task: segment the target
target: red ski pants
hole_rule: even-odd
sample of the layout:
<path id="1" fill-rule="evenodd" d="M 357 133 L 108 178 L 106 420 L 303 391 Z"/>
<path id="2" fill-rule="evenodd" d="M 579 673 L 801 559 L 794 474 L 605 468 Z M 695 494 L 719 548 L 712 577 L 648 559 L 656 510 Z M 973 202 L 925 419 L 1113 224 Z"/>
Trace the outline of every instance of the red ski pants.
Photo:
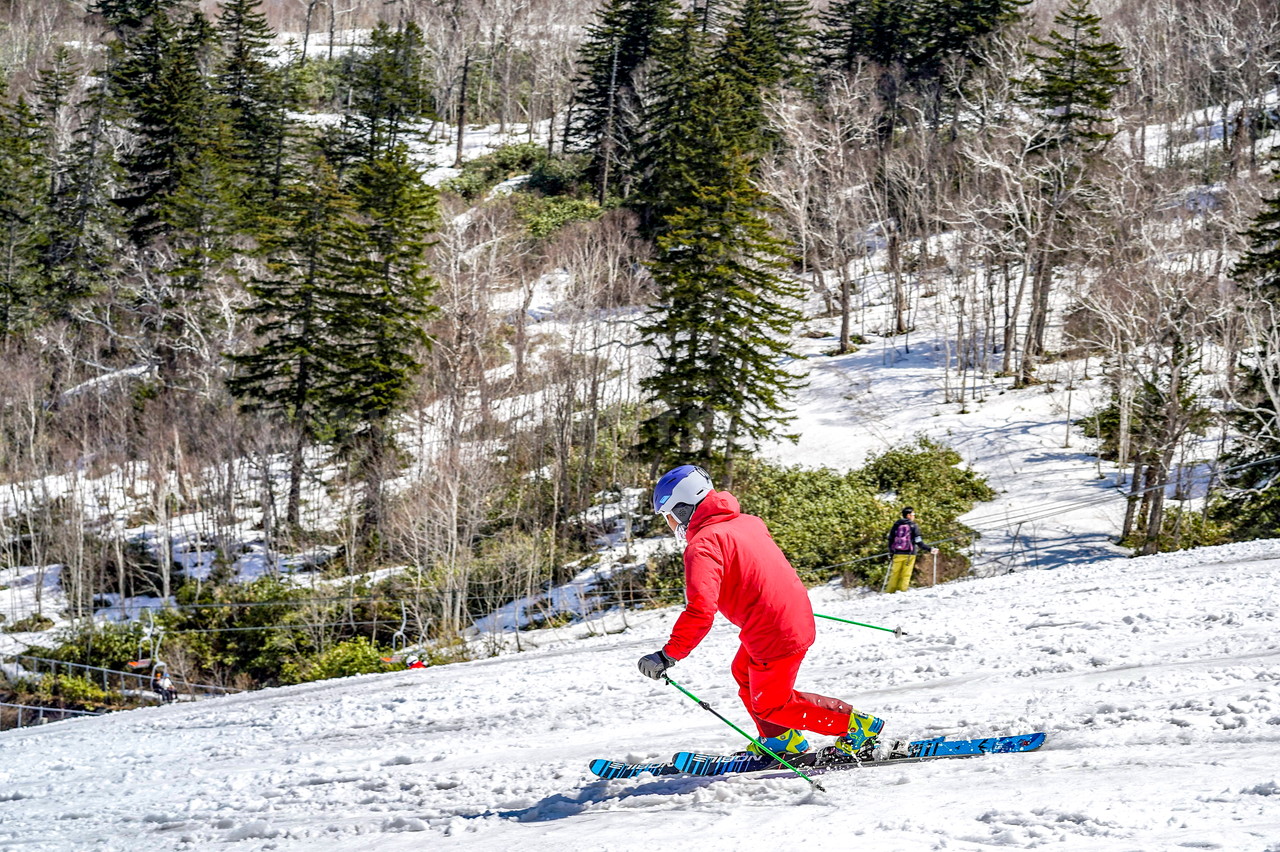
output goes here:
<path id="1" fill-rule="evenodd" d="M 732 674 L 739 687 L 739 696 L 755 722 L 761 737 L 777 736 L 788 728 L 838 736 L 847 733 L 853 708 L 840 700 L 794 690 L 795 679 L 806 652 L 765 663 L 752 660 L 741 645 L 732 663 Z"/>

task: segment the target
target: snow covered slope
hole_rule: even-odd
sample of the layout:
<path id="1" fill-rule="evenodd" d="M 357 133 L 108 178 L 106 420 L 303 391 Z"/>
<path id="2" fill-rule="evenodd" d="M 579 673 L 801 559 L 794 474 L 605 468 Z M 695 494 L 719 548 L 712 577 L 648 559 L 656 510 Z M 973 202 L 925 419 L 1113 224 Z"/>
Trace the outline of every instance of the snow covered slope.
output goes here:
<path id="1" fill-rule="evenodd" d="M 855 596 L 831 586 L 812 592 L 817 611 L 909 631 L 907 638 L 823 621 L 799 686 L 840 697 L 888 719 L 888 735 L 960 735 L 1046 730 L 1049 743 L 1039 752 L 829 774 L 824 795 L 789 777 L 594 779 L 585 769 L 591 757 L 662 758 L 679 749 L 735 750 L 739 736 L 671 688 L 640 677 L 634 661 L 663 642 L 675 611 L 629 614 L 627 630 L 571 641 L 567 630 L 548 633 L 535 651 L 458 665 L 332 681 L 0 733 L 0 850 L 15 850 L 522 850 L 727 849 L 982 850 L 1036 848 L 1122 852 L 1192 848 L 1255 852 L 1280 851 L 1280 540 L 973 580 L 891 596 Z M 719 711 L 745 724 L 727 672 L 736 632 L 723 622 L 672 676 Z"/>
<path id="2" fill-rule="evenodd" d="M 836 337 L 800 337 L 796 347 L 806 358 L 799 368 L 808 382 L 792 402 L 798 443 L 779 441 L 765 447 L 765 455 L 782 464 L 845 470 L 862 466 L 867 458 L 924 435 L 954 450 L 998 492 L 993 501 L 980 504 L 961 520 L 982 535 L 969 553 L 975 573 L 989 575 L 1030 568 L 1052 568 L 1114 556 L 1126 552 L 1113 544 L 1121 529 L 1125 506 L 1114 463 L 1101 463 L 1094 454 L 1097 440 L 1085 438 L 1073 421 L 1107 404 L 1109 390 L 1098 371 L 1086 379 L 1083 363 L 1065 360 L 1042 366 L 1039 375 L 1045 384 L 1013 390 L 1012 379 L 990 376 L 975 381 L 978 399 L 947 403 L 946 351 L 939 330 L 915 335 L 909 352 L 900 339 L 869 337 L 869 343 L 846 355 L 832 355 Z M 929 506 L 918 506 L 918 519 L 927 540 L 931 537 Z M 834 320 L 809 322 L 811 330 L 829 331 Z M 1190 489 L 1200 498 L 1204 488 Z"/>

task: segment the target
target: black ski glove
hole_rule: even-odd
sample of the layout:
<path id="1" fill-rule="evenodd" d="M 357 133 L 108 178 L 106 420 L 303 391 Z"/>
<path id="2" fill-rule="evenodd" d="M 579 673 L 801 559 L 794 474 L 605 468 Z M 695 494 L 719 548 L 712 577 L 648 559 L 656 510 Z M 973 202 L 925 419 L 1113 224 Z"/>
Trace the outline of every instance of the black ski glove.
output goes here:
<path id="1" fill-rule="evenodd" d="M 663 651 L 659 650 L 651 654 L 641 657 L 638 663 L 639 670 L 646 676 L 655 680 L 661 679 L 668 668 L 675 664 L 675 660 L 667 656 Z"/>

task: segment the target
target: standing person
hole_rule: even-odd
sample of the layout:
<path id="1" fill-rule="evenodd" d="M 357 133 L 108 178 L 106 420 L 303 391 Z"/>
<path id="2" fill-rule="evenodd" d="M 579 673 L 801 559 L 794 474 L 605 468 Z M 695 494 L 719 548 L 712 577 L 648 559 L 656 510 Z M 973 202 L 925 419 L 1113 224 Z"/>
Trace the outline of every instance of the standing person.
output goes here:
<path id="1" fill-rule="evenodd" d="M 891 569 L 887 589 L 889 593 L 907 590 L 911 581 L 917 554 L 921 552 L 931 553 L 933 549 L 925 547 L 921 533 L 915 521 L 914 508 L 907 506 L 902 511 L 902 517 L 894 523 L 888 534 L 888 545 L 891 556 Z"/>
<path id="2" fill-rule="evenodd" d="M 836 747 L 861 759 L 869 759 L 884 720 L 859 712 L 840 700 L 794 690 L 797 672 L 817 633 L 807 590 L 759 517 L 742 514 L 736 497 L 725 491 L 716 492 L 708 475 L 700 466 L 683 465 L 666 473 L 655 486 L 653 509 L 663 515 L 678 539 L 685 542 L 684 562 L 687 603 L 663 648 L 638 660 L 641 673 L 658 680 L 676 662 L 687 657 L 711 629 L 717 611 L 740 629 L 740 646 L 730 668 L 742 701 L 757 726 L 760 740 L 776 753 L 802 753 L 810 747 L 801 730 L 837 736 Z M 753 742 L 750 751 L 762 753 Z"/>

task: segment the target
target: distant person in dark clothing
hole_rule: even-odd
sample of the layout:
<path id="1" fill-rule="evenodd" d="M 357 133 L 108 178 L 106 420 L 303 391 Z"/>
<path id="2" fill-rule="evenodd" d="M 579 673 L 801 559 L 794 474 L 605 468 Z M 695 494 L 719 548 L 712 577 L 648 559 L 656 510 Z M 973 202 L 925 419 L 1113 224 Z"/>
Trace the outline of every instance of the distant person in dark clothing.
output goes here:
<path id="1" fill-rule="evenodd" d="M 907 506 L 902 511 L 902 517 L 894 523 L 888 535 L 888 545 L 892 563 L 887 588 L 889 593 L 907 590 L 910 585 L 917 555 L 922 552 L 931 553 L 932 549 L 925 546 L 920 530 L 915 521 L 914 508 Z"/>

